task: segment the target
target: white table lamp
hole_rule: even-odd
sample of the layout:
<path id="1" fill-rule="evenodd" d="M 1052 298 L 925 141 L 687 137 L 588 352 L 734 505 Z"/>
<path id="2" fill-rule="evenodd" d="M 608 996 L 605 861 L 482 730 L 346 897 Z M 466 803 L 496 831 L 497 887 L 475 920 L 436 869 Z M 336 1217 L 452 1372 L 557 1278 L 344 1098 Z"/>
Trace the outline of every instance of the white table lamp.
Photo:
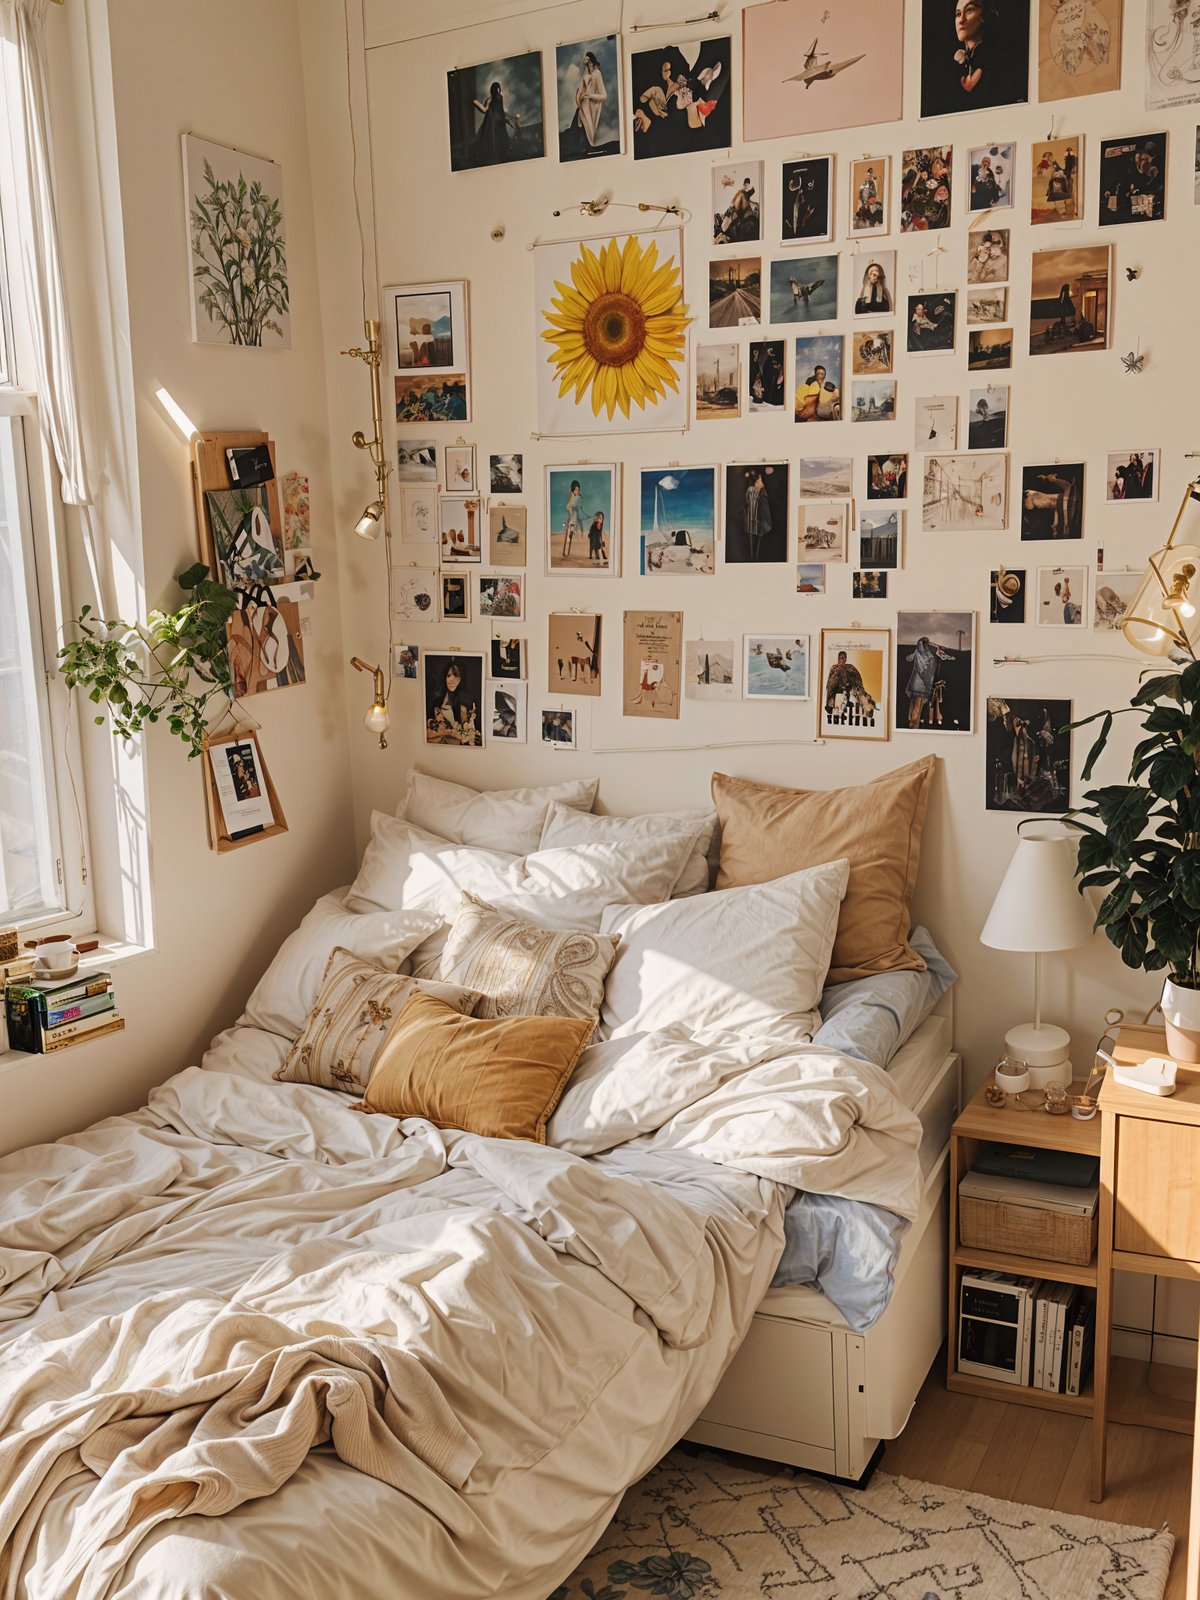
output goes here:
<path id="1" fill-rule="evenodd" d="M 996 949 L 1034 954 L 1034 1022 L 1015 1025 L 1005 1036 L 1005 1051 L 1010 1060 L 1024 1063 L 1030 1071 L 1030 1087 L 1040 1089 L 1050 1084 L 1071 1082 L 1070 1037 L 1065 1029 L 1041 1022 L 1041 954 L 1074 948 L 1085 944 L 1093 933 L 1093 912 L 1075 882 L 1076 837 L 1056 823 L 1020 823 L 1017 847 L 997 893 L 980 937 L 983 944 Z"/>

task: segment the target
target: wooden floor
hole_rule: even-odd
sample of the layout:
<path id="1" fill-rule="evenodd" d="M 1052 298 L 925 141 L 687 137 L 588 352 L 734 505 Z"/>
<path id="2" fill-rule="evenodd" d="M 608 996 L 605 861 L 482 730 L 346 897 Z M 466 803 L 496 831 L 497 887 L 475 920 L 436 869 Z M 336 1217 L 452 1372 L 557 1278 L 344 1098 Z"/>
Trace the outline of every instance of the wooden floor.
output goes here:
<path id="1" fill-rule="evenodd" d="M 887 1445 L 882 1470 L 934 1483 L 1072 1513 L 1148 1527 L 1168 1525 L 1177 1536 L 1165 1600 L 1183 1600 L 1192 1442 L 1190 1435 L 1134 1426 L 1109 1425 L 1106 1498 L 1098 1504 L 1090 1500 L 1091 1421 L 1042 1411 L 1026 1406 L 946 1392 L 943 1361 L 937 1361 L 927 1379 L 905 1432 Z"/>

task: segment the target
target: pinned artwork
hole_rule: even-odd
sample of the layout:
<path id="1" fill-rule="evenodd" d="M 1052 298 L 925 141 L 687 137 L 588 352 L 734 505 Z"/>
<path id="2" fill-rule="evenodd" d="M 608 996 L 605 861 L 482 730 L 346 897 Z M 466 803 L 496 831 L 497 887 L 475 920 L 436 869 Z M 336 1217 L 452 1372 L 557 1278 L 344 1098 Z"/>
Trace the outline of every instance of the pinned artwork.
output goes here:
<path id="1" fill-rule="evenodd" d="M 687 310 L 683 302 L 682 235 L 676 228 L 597 241 L 544 244 L 535 249 L 535 295 L 538 360 L 538 430 L 548 435 L 599 434 L 685 428 L 688 418 Z"/>
<path id="2" fill-rule="evenodd" d="M 441 576 L 441 619 L 443 623 L 470 623 L 472 619 L 471 590 L 470 578 L 466 575 L 443 572 Z"/>
<path id="3" fill-rule="evenodd" d="M 788 5 L 756 4 L 743 11 L 743 136 L 746 142 L 898 120 L 902 113 L 903 7 L 899 0 L 856 0 L 855 5 L 831 5 L 828 0 L 792 0 Z"/>
<path id="4" fill-rule="evenodd" d="M 893 509 L 861 513 L 859 525 L 859 563 L 864 568 L 883 570 L 897 570 L 902 564 L 902 538 L 905 516 L 904 510 Z"/>
<path id="5" fill-rule="evenodd" d="M 512 620 L 522 620 L 524 613 L 524 579 L 516 574 L 494 576 L 479 574 L 479 616 L 486 619 L 501 618 Z"/>
<path id="6" fill-rule="evenodd" d="M 719 246 L 752 243 L 762 239 L 761 204 L 763 185 L 763 161 L 748 161 L 714 167 L 712 177 L 713 244 Z"/>
<path id="7" fill-rule="evenodd" d="M 577 575 L 616 576 L 620 569 L 620 531 L 616 523 L 619 506 L 619 468 L 613 463 L 572 466 L 555 466 L 546 468 L 546 569 L 548 574 L 569 573 Z"/>
<path id="8" fill-rule="evenodd" d="M 1137 448 L 1109 453 L 1106 460 L 1106 501 L 1121 503 L 1138 500 L 1153 500 L 1158 498 L 1158 449 Z"/>
<path id="9" fill-rule="evenodd" d="M 886 599 L 888 595 L 888 575 L 886 571 L 875 571 L 855 570 L 852 575 L 852 598 L 856 600 Z"/>
<path id="10" fill-rule="evenodd" d="M 1021 624 L 1025 623 L 1026 603 L 1026 571 L 1022 569 L 1006 569 L 1002 566 L 990 571 L 989 621 L 994 624 Z"/>
<path id="11" fill-rule="evenodd" d="M 1022 491 L 1020 533 L 1022 541 L 1052 540 L 1080 540 L 1083 534 L 1083 518 L 1085 463 L 1079 462 L 1024 466 L 1022 470 Z"/>
<path id="12" fill-rule="evenodd" d="M 447 72 L 451 168 L 454 172 L 539 158 L 545 154 L 541 53 L 534 51 Z"/>
<path id="13" fill-rule="evenodd" d="M 547 645 L 547 687 L 550 695 L 574 695 L 597 698 L 601 695 L 601 641 L 602 617 L 593 613 L 569 612 L 551 612 L 548 618 Z"/>
<path id="14" fill-rule="evenodd" d="M 988 810 L 1041 814 L 1060 813 L 1070 805 L 1072 701 L 1036 698 L 1012 700 L 988 696 L 987 705 L 986 753 L 987 767 L 985 803 Z"/>
<path id="15" fill-rule="evenodd" d="M 758 325 L 762 319 L 762 263 L 759 257 L 734 257 L 723 256 L 709 262 L 709 327 L 722 328 Z"/>
<path id="16" fill-rule="evenodd" d="M 445 486 L 448 492 L 473 495 L 476 491 L 475 445 L 446 445 L 444 449 Z"/>
<path id="17" fill-rule="evenodd" d="M 956 292 L 921 293 L 909 294 L 907 309 L 907 350 L 910 355 L 942 353 L 954 351 L 957 296 Z"/>
<path id="18" fill-rule="evenodd" d="M 623 648 L 622 713 L 626 716 L 670 720 L 679 719 L 682 694 L 682 647 L 683 613 L 678 611 L 638 611 L 626 610 L 623 619 Z"/>
<path id="19" fill-rule="evenodd" d="M 822 563 L 840 563 L 846 560 L 848 503 L 841 501 L 806 501 L 800 505 L 797 534 L 798 560 L 818 560 Z"/>
<path id="20" fill-rule="evenodd" d="M 972 611 L 899 611 L 897 615 L 895 675 L 895 723 L 897 732 L 971 733 L 973 728 L 976 616 Z"/>
<path id="21" fill-rule="evenodd" d="M 968 289 L 966 299 L 968 326 L 984 324 L 1003 324 L 1007 318 L 1008 290 L 1002 286 Z"/>
<path id="22" fill-rule="evenodd" d="M 381 295 L 384 308 L 383 333 L 385 356 L 394 374 L 395 413 L 398 424 L 469 420 L 471 410 L 467 284 L 462 280 L 388 287 Z M 433 445 L 416 447 L 428 450 L 436 474 L 436 457 Z"/>
<path id="23" fill-rule="evenodd" d="M 1029 5 L 1001 7 L 988 0 L 958 0 L 953 7 L 944 0 L 922 0 L 921 92 L 920 115 L 926 118 L 1027 102 L 1030 35 Z"/>
<path id="24" fill-rule="evenodd" d="M 482 513 L 480 500 L 476 496 L 444 495 L 439 498 L 440 547 L 442 565 L 479 564 L 482 558 Z"/>
<path id="25" fill-rule="evenodd" d="M 243 602 L 232 614 L 226 624 L 228 655 L 234 698 L 241 698 L 305 683 L 306 674 L 299 604 L 291 599 L 256 601 L 243 597 Z"/>
<path id="26" fill-rule="evenodd" d="M 1088 567 L 1080 565 L 1038 568 L 1037 577 L 1037 625 L 1045 627 L 1078 627 L 1083 625 L 1087 610 L 1087 589 Z"/>
<path id="27" fill-rule="evenodd" d="M 1197 59 L 1195 42 L 1200 23 L 1200 0 L 1147 0 L 1145 48 L 1145 104 L 1148 111 L 1200 102 L 1200 64 Z"/>
<path id="28" fill-rule="evenodd" d="M 524 639 L 493 637 L 490 642 L 490 658 L 489 665 L 491 678 L 503 680 L 520 680 L 526 677 L 525 643 Z"/>
<path id="29" fill-rule="evenodd" d="M 798 463 L 798 492 L 801 498 L 847 498 L 852 494 L 853 464 L 851 458 L 803 457 Z"/>
<path id="30" fill-rule="evenodd" d="M 796 568 L 796 592 L 800 595 L 824 594 L 826 586 L 826 571 L 824 563 L 798 562 Z"/>
<path id="31" fill-rule="evenodd" d="M 1035 226 L 1076 220 L 1081 216 L 1082 152 L 1082 136 L 1032 142 L 1031 149 L 1031 221 Z"/>
<path id="32" fill-rule="evenodd" d="M 967 284 L 993 284 L 1005 282 L 1009 276 L 1009 255 L 1010 229 L 989 228 L 971 234 L 968 245 L 967 262 Z"/>
<path id="33" fill-rule="evenodd" d="M 1120 632 L 1122 625 L 1145 575 L 1143 569 L 1096 571 L 1093 613 L 1093 629 L 1103 632 Z"/>
<path id="34" fill-rule="evenodd" d="M 182 135 L 185 198 L 190 254 L 192 341 L 269 349 L 290 348 L 290 305 L 282 195 L 282 174 L 280 166 L 189 134 Z"/>
<path id="35" fill-rule="evenodd" d="M 267 482 L 246 488 L 206 490 L 205 497 L 219 579 L 228 588 L 233 589 L 281 581 L 285 575 L 284 551 L 279 531 L 272 521 L 272 505 Z"/>
<path id="36" fill-rule="evenodd" d="M 301 548 L 308 548 L 311 544 L 311 513 L 309 477 L 297 472 L 286 472 L 281 475 L 280 484 L 285 552 Z"/>
<path id="37" fill-rule="evenodd" d="M 1038 355 L 1104 349 L 1108 347 L 1111 270 L 1111 247 L 1104 244 L 1033 252 L 1029 354 Z"/>
<path id="38" fill-rule="evenodd" d="M 896 274 L 896 251 L 873 251 L 863 255 L 862 281 L 853 283 L 856 294 L 853 310 L 857 317 L 891 316 L 895 308 L 893 287 Z"/>
<path id="39" fill-rule="evenodd" d="M 577 748 L 577 732 L 576 715 L 572 710 L 545 708 L 540 712 L 541 742 L 553 747 L 573 749 Z"/>
<path id="40" fill-rule="evenodd" d="M 1162 220 L 1165 216 L 1165 194 L 1167 135 L 1165 131 L 1157 134 L 1101 140 L 1099 163 L 1099 223 L 1102 227 Z"/>
<path id="41" fill-rule="evenodd" d="M 489 456 L 489 468 L 490 490 L 491 494 L 521 494 L 523 487 L 523 455 L 519 453 Z"/>
<path id="42" fill-rule="evenodd" d="M 485 704 L 484 693 L 485 659 L 481 654 L 437 652 L 426 649 L 423 661 L 425 708 L 425 742 L 430 745 L 442 745 L 481 749 L 485 741 Z"/>
<path id="43" fill-rule="evenodd" d="M 731 38 L 725 36 L 683 44 L 665 44 L 655 48 L 630 53 L 633 153 L 635 160 L 728 149 L 732 142 Z"/>
<path id="44" fill-rule="evenodd" d="M 795 422 L 800 423 L 840 421 L 842 417 L 843 363 L 843 343 L 842 334 L 798 337 L 795 342 Z"/>
<path id="45" fill-rule="evenodd" d="M 937 146 L 906 150 L 903 156 L 900 203 L 901 207 L 901 233 L 923 232 L 948 227 L 951 221 L 953 185 L 953 146 Z"/>
<path id="46" fill-rule="evenodd" d="M 647 576 L 712 575 L 715 570 L 717 468 L 711 466 L 662 469 L 642 469 L 640 476 L 640 538 L 642 574 Z"/>
<path id="47" fill-rule="evenodd" d="M 848 230 L 848 237 L 855 238 L 886 235 L 889 230 L 889 219 L 891 207 L 891 156 L 866 156 L 851 162 Z"/>
<path id="48" fill-rule="evenodd" d="M 832 321 L 837 317 L 838 297 L 838 258 L 836 254 L 828 254 L 772 261 L 770 268 L 770 303 L 769 320 L 776 324 Z"/>
<path id="49" fill-rule="evenodd" d="M 392 569 L 392 624 L 416 621 L 437 622 L 439 615 L 439 574 L 435 569 L 410 566 L 397 566 Z"/>
<path id="50" fill-rule="evenodd" d="M 1012 327 L 975 327 L 968 330 L 968 370 L 972 372 L 984 370 L 1000 370 L 1012 368 L 1013 332 Z"/>
<path id="51" fill-rule="evenodd" d="M 731 464 L 726 467 L 726 485 L 724 501 L 726 564 L 754 564 L 785 563 L 788 558 L 788 529 L 789 467 L 787 462 L 775 463 Z"/>
<path id="52" fill-rule="evenodd" d="M 399 683 L 416 682 L 420 677 L 421 646 L 414 644 L 398 642 L 392 645 L 392 676 Z"/>
<path id="53" fill-rule="evenodd" d="M 519 682 L 498 682 L 488 681 L 485 690 L 485 717 L 491 741 L 503 741 L 523 745 L 527 740 L 527 685 Z"/>
<path id="54" fill-rule="evenodd" d="M 809 665 L 810 661 L 810 641 L 808 636 L 746 634 L 743 641 L 744 679 L 743 694 L 746 699 L 776 699 L 806 701 L 811 698 Z"/>
<path id="55" fill-rule="evenodd" d="M 975 212 L 1011 207 L 1013 203 L 1013 180 L 1015 169 L 1016 143 L 1008 142 L 971 148 L 968 152 L 969 180 L 968 211 Z"/>
<path id="56" fill-rule="evenodd" d="M 922 526 L 925 531 L 1001 531 L 1007 527 L 1008 515 L 1007 475 L 1008 459 L 1004 453 L 973 453 L 946 455 L 929 454 L 923 458 Z"/>
<path id="57" fill-rule="evenodd" d="M 866 466 L 866 498 L 870 500 L 906 498 L 908 490 L 908 457 L 906 453 L 893 452 L 889 454 L 868 454 Z"/>
<path id="58" fill-rule="evenodd" d="M 399 483 L 437 484 L 438 479 L 437 445 L 434 441 L 425 439 L 400 439 L 397 444 L 397 461 L 396 478 Z"/>
<path id="59" fill-rule="evenodd" d="M 734 640 L 709 640 L 686 641 L 684 649 L 684 698 L 708 701 L 724 701 L 735 700 L 740 696 L 736 678 L 737 646 Z"/>
<path id="60" fill-rule="evenodd" d="M 488 510 L 488 563 L 493 567 L 524 569 L 527 564 L 527 510 L 524 506 L 490 504 Z"/>
<path id="61" fill-rule="evenodd" d="M 437 545 L 439 538 L 439 500 L 436 484 L 403 484 L 399 486 L 400 542 L 412 546 Z"/>
<path id="62" fill-rule="evenodd" d="M 787 407 L 785 376 L 786 362 L 786 347 L 784 339 L 754 341 L 749 345 L 747 380 L 748 395 L 747 408 L 751 415 L 771 414 L 784 415 Z"/>
<path id="63" fill-rule="evenodd" d="M 893 378 L 856 380 L 852 385 L 850 420 L 855 423 L 894 421 L 896 414 L 896 384 Z"/>
<path id="64" fill-rule="evenodd" d="M 957 448 L 957 436 L 958 396 L 922 396 L 916 400 L 914 431 L 914 447 L 919 452 L 954 452 Z"/>
<path id="65" fill-rule="evenodd" d="M 886 741 L 889 737 L 891 629 L 850 628 L 846 629 L 821 629 L 820 683 L 821 705 L 818 729 L 820 737 Z"/>
<path id="66" fill-rule="evenodd" d="M 1008 442 L 1009 386 L 989 384 L 983 387 L 970 389 L 968 404 L 968 450 L 1003 450 Z"/>
<path id="67" fill-rule="evenodd" d="M 1122 0 L 1038 0 L 1038 99 L 1044 102 L 1110 91 L 1120 88 Z"/>
<path id="68" fill-rule="evenodd" d="M 857 376 L 872 376 L 890 374 L 893 369 L 893 334 L 891 328 L 852 333 L 852 372 Z"/>
<path id="69" fill-rule="evenodd" d="M 556 90 L 558 121 L 558 154 L 560 162 L 579 161 L 620 154 L 623 123 L 621 107 L 621 79 L 617 38 L 611 35 L 556 47 Z"/>
<path id="70" fill-rule="evenodd" d="M 798 242 L 811 243 L 825 242 L 833 239 L 834 156 L 818 155 L 783 162 L 781 172 L 781 214 L 780 239 L 785 244 Z"/>
<path id="71" fill-rule="evenodd" d="M 735 343 L 696 345 L 694 355 L 695 386 L 696 390 L 695 409 L 696 420 L 739 419 L 741 410 L 740 377 L 740 346 Z M 781 371 L 780 378 L 780 403 L 783 403 Z"/>

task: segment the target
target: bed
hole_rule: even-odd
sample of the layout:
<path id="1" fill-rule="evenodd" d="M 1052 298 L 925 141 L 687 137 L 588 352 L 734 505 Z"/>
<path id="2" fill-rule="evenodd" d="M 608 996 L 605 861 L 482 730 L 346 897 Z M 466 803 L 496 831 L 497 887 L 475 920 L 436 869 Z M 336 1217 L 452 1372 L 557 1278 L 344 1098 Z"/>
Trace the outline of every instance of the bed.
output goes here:
<path id="1" fill-rule="evenodd" d="M 739 1367 L 718 1383 L 742 1341 L 778 1324 L 792 1341 L 820 1337 L 819 1295 L 769 1288 L 784 1247 L 785 1205 L 796 1189 L 890 1208 L 912 1221 L 889 1315 L 918 1320 L 909 1278 L 924 1273 L 935 1179 L 921 1169 L 922 1125 L 887 1071 L 811 1040 L 847 871 L 844 860 L 724 896 L 704 893 L 712 833 L 687 820 L 638 855 L 659 873 L 635 884 L 629 840 L 568 843 L 518 858 L 383 819 L 351 893 L 322 898 L 275 959 L 237 1026 L 218 1037 L 202 1063 L 167 1080 L 141 1110 L 0 1162 L 0 1595 L 32 1600 L 388 1597 L 545 1599 L 590 1547 L 626 1489 L 693 1425 L 717 1427 Z M 608 928 L 620 953 L 605 982 L 601 1027 L 549 1118 L 545 1144 L 437 1128 L 425 1117 L 362 1116 L 338 1089 L 279 1079 L 323 1003 L 322 977 L 339 951 L 415 972 L 454 955 L 442 920 L 464 892 L 485 890 L 514 916 L 534 908 L 547 924 Z M 829 1372 L 876 1361 L 875 1346 L 827 1328 Z M 904 1393 L 908 1375 L 873 1387 L 864 1422 L 837 1411 L 836 1435 L 875 1425 L 874 1397 Z M 744 966 L 728 984 L 707 949 L 734 953 Z M 838 1409 L 830 1386 L 811 1385 L 811 1406 Z M 829 1449 L 830 1471 L 853 1461 L 854 1442 Z M 520 837 L 507 813 L 495 820 L 506 843 Z M 420 924 L 402 948 L 396 930 L 410 915 Z M 442 805 L 441 827 L 469 833 Z M 825 947 L 804 967 L 817 926 Z"/>

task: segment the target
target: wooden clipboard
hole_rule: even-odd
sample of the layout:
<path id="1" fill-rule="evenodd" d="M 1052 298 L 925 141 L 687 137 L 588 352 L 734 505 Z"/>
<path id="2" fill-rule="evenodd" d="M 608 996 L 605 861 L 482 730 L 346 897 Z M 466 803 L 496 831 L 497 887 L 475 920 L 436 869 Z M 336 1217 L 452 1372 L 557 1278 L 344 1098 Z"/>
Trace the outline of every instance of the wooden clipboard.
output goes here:
<path id="1" fill-rule="evenodd" d="M 255 731 L 245 727 L 233 727 L 225 732 L 207 734 L 202 759 L 207 820 L 210 846 L 216 853 L 226 853 L 288 831 L 288 825 Z M 274 819 L 272 824 L 237 837 L 232 837 L 226 823 L 213 775 L 209 751 L 216 745 L 252 742 L 256 749 L 258 767 Z"/>

